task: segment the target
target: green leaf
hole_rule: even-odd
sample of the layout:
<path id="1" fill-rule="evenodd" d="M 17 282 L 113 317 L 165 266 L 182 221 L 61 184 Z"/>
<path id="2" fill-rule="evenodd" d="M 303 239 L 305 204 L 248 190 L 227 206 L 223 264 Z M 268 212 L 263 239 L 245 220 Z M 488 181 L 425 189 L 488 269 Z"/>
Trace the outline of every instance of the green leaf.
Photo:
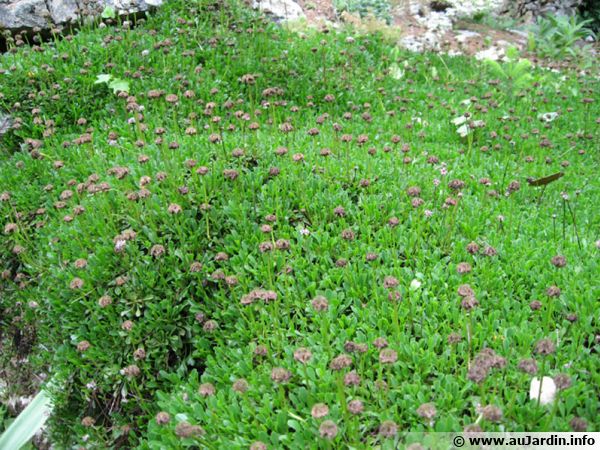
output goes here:
<path id="1" fill-rule="evenodd" d="M 46 391 L 42 390 L 36 396 L 33 400 L 19 415 L 4 433 L 0 437 L 0 449 L 21 449 L 39 430 L 43 426 L 52 410 L 50 399 Z"/>
<path id="2" fill-rule="evenodd" d="M 99 74 L 94 84 L 107 83 L 112 79 L 112 75 L 108 74 Z"/>
<path id="3" fill-rule="evenodd" d="M 499 78 L 505 78 L 505 73 L 501 65 L 496 61 L 490 59 L 486 59 L 485 61 L 486 65 L 488 65 L 492 72 L 494 76 L 498 77 Z"/>
<path id="4" fill-rule="evenodd" d="M 517 48 L 513 46 L 509 46 L 506 50 L 506 55 L 508 59 L 512 60 L 516 60 L 519 56 L 519 52 Z"/>
<path id="5" fill-rule="evenodd" d="M 115 79 L 109 83 L 109 88 L 111 88 L 115 94 L 121 91 L 129 93 L 129 84 L 127 81 L 119 79 Z"/>
<path id="6" fill-rule="evenodd" d="M 116 16 L 116 11 L 114 7 L 110 6 L 106 6 L 102 12 L 101 14 L 101 18 L 106 19 L 115 18 Z"/>

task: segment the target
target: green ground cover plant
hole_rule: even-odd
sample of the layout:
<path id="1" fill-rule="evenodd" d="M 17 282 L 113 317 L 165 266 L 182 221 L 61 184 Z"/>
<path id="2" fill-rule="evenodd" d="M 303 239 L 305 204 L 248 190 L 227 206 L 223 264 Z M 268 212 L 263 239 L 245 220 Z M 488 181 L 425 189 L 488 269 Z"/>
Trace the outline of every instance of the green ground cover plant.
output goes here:
<path id="1" fill-rule="evenodd" d="M 39 45 L 14 47 L 0 58 L 0 109 L 11 113 L 15 124 L 0 144 L 0 314 L 3 355 L 26 357 L 25 368 L 52 380 L 53 412 L 47 433 L 58 448 L 395 448 L 405 431 L 512 430 L 599 430 L 600 326 L 598 321 L 600 236 L 599 128 L 598 73 L 556 72 L 530 67 L 513 52 L 509 63 L 496 65 L 460 57 L 403 53 L 379 35 L 354 34 L 351 29 L 291 33 L 233 2 L 172 1 L 147 20 L 87 25 L 74 36 Z M 549 402 L 529 398 L 534 376 L 557 388 Z"/>
<path id="2" fill-rule="evenodd" d="M 531 28 L 529 39 L 529 48 L 537 54 L 543 57 L 547 57 L 556 59 L 576 56 L 590 50 L 589 45 L 585 46 L 576 45 L 578 42 L 583 41 L 588 37 L 596 38 L 594 31 L 590 27 L 594 21 L 592 18 L 584 19 L 577 16 L 549 16 L 545 17 L 540 17 L 537 21 Z"/>

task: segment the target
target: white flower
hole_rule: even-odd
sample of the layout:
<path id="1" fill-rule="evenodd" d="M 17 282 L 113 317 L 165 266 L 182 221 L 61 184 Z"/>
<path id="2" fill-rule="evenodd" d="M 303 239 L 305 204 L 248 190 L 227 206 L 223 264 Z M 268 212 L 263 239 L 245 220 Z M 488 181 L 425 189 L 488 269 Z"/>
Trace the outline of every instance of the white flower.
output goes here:
<path id="1" fill-rule="evenodd" d="M 310 234 L 310 230 L 307 229 L 307 228 L 303 228 L 299 230 L 300 235 L 305 236 L 311 235 Z"/>
<path id="2" fill-rule="evenodd" d="M 452 120 L 453 124 L 457 126 L 461 125 L 465 123 L 467 119 L 466 118 L 464 115 L 462 115 Z"/>
<path id="3" fill-rule="evenodd" d="M 116 241 L 114 249 L 116 253 L 118 253 L 122 252 L 125 249 L 126 245 L 126 241 L 124 240 L 118 240 Z"/>
<path id="4" fill-rule="evenodd" d="M 544 405 L 552 403 L 555 399 L 556 390 L 556 386 L 553 379 L 549 377 L 543 376 L 541 384 L 541 394 L 540 391 L 540 383 L 539 378 L 535 377 L 531 380 L 530 395 L 530 399 L 537 402 L 539 397 L 540 404 Z"/>
<path id="5" fill-rule="evenodd" d="M 553 121 L 554 120 L 558 117 L 558 113 L 556 112 L 549 112 L 538 115 L 538 118 L 548 123 Z"/>
<path id="6" fill-rule="evenodd" d="M 391 66 L 390 70 L 390 74 L 393 78 L 398 80 L 403 78 L 405 73 L 398 65 L 395 64 Z"/>
<path id="7" fill-rule="evenodd" d="M 410 284 L 410 289 L 411 291 L 415 291 L 419 289 L 420 288 L 422 283 L 418 280 L 417 279 L 413 279 Z"/>
<path id="8" fill-rule="evenodd" d="M 469 126 L 465 124 L 466 125 L 463 125 L 456 130 L 458 134 L 462 137 L 466 137 L 469 134 L 470 130 Z"/>

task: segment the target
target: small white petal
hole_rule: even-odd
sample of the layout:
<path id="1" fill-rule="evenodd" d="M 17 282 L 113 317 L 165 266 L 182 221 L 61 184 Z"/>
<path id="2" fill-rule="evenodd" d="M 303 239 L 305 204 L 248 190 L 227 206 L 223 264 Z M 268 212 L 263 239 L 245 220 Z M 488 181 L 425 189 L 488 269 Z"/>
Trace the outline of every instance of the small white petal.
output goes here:
<path id="1" fill-rule="evenodd" d="M 537 402 L 539 396 L 539 403 L 543 405 L 552 403 L 555 399 L 556 391 L 556 386 L 553 379 L 549 377 L 544 376 L 542 379 L 542 384 L 541 395 L 540 392 L 540 383 L 539 378 L 535 377 L 531 380 L 530 393 L 530 399 Z"/>
<path id="2" fill-rule="evenodd" d="M 410 289 L 414 291 L 418 290 L 420 288 L 421 284 L 421 283 L 419 280 L 415 279 L 413 279 L 410 284 Z"/>

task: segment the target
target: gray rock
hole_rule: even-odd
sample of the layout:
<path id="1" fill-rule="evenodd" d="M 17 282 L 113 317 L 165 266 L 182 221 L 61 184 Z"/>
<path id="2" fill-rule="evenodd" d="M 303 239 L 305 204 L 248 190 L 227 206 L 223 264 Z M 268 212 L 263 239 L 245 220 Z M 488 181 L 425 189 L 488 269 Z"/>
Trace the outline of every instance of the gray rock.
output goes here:
<path id="1" fill-rule="evenodd" d="M 501 14 L 506 14 L 526 22 L 534 22 L 538 17 L 550 14 L 557 15 L 564 15 L 568 16 L 576 14 L 579 6 L 583 3 L 583 0 L 504 0 L 504 5 L 500 9 Z"/>
<path id="2" fill-rule="evenodd" d="M 36 27 L 43 28 L 47 28 L 50 18 L 50 14 L 44 0 L 17 0 L 13 1 L 0 3 L 0 30 L 5 29 L 17 31 L 28 29 L 32 29 Z"/>
<path id="3" fill-rule="evenodd" d="M 0 137 L 1 137 L 9 131 L 13 124 L 13 121 L 11 117 L 0 112 Z M 3 386 L 0 386 L 0 390 L 1 388 Z"/>
<path id="4" fill-rule="evenodd" d="M 12 32 L 25 31 L 29 32 L 36 28 L 47 30 L 53 27 L 81 21 L 84 16 L 98 15 L 107 7 L 112 7 L 119 15 L 143 12 L 162 5 L 163 0 L 94 0 L 87 2 L 80 0 L 0 0 L 0 30 L 6 29 Z"/>
<path id="5" fill-rule="evenodd" d="M 273 16 L 274 19 L 284 21 L 301 19 L 305 17 L 301 7 L 297 3 L 292 0 L 254 0 L 253 7 L 269 15 Z"/>

